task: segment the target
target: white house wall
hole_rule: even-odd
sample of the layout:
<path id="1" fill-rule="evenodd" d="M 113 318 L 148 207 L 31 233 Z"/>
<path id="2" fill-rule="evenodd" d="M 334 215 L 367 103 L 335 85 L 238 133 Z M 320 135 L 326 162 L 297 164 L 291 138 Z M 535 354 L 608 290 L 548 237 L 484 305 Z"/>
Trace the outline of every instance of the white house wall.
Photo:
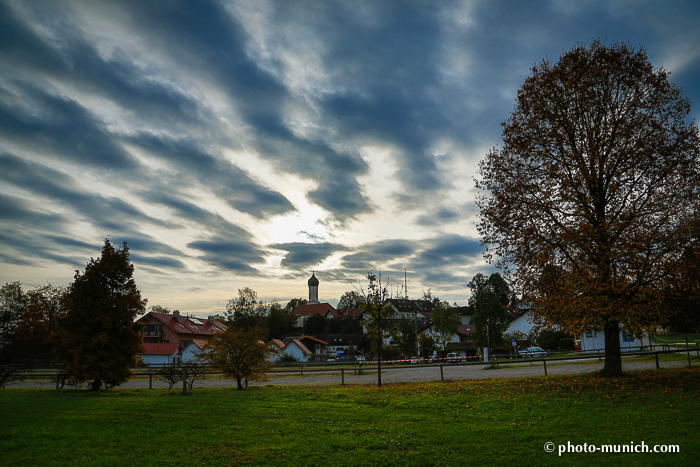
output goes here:
<path id="1" fill-rule="evenodd" d="M 192 342 L 181 352 L 181 361 L 184 363 L 192 362 L 198 360 L 196 355 L 200 350 L 199 346 Z"/>
<path id="2" fill-rule="evenodd" d="M 507 331 L 508 332 L 519 331 L 525 333 L 523 334 L 528 334 L 534 326 L 534 325 L 527 320 L 527 316 L 528 317 L 530 313 L 529 311 L 524 314 L 518 317 L 511 322 Z"/>
<path id="3" fill-rule="evenodd" d="M 308 356 L 301 349 L 301 348 L 292 341 L 287 344 L 284 349 L 283 352 L 291 355 L 295 357 L 298 361 L 302 362 L 306 362 L 308 360 Z"/>
<path id="4" fill-rule="evenodd" d="M 582 351 L 591 352 L 602 352 L 605 348 L 605 336 L 603 330 L 599 330 L 595 331 L 588 331 L 581 333 L 580 342 Z M 623 331 L 620 331 L 619 336 L 621 351 L 639 351 L 644 344 L 641 339 L 633 339 L 627 338 L 623 335 Z"/>

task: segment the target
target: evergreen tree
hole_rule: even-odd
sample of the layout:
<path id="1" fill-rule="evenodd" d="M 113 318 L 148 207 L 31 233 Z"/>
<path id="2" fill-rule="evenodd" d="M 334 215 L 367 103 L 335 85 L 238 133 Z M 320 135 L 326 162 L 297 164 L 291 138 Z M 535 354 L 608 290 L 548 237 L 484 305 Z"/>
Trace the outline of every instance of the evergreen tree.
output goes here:
<path id="1" fill-rule="evenodd" d="M 139 324 L 134 322 L 136 318 L 144 313 L 147 300 L 143 300 L 133 278 L 134 268 L 130 261 L 127 242 L 121 248 L 117 248 L 106 238 L 100 259 L 90 259 L 83 274 L 77 271 L 74 280 L 64 297 L 65 314 L 58 320 L 64 369 L 75 383 L 90 382 L 91 390 L 99 390 L 101 386 L 112 387 L 126 382 L 131 376 L 130 368 L 136 366 L 138 356 L 143 350 Z"/>

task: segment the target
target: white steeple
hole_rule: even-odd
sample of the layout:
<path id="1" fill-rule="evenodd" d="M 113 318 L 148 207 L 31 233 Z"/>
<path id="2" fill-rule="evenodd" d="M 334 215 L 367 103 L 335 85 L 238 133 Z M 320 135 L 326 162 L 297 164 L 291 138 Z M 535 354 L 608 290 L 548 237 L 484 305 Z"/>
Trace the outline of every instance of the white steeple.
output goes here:
<path id="1" fill-rule="evenodd" d="M 308 303 L 311 304 L 319 303 L 318 296 L 318 289 L 319 281 L 315 276 L 315 272 L 312 271 L 312 277 L 308 280 L 309 292 L 309 299 Z"/>

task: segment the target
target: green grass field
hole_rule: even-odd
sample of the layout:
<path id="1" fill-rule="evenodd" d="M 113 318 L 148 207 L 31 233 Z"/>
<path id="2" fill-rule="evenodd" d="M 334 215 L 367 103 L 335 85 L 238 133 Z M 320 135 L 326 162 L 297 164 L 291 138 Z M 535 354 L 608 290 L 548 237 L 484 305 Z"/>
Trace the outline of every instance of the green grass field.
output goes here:
<path id="1" fill-rule="evenodd" d="M 600 378 L 592 374 L 502 380 L 391 384 L 379 389 L 373 386 L 261 387 L 240 391 L 232 389 L 197 389 L 188 395 L 160 390 L 65 391 L 8 389 L 0 391 L 0 464 L 5 465 L 217 465 L 351 466 L 370 465 L 522 466 L 571 465 L 697 466 L 700 458 L 700 374 L 699 368 L 634 372 L 623 378 Z M 557 445 L 630 445 L 679 445 L 680 453 L 667 454 L 655 453 L 568 453 L 559 457 Z M 543 450 L 547 441 L 556 445 L 553 454 Z"/>

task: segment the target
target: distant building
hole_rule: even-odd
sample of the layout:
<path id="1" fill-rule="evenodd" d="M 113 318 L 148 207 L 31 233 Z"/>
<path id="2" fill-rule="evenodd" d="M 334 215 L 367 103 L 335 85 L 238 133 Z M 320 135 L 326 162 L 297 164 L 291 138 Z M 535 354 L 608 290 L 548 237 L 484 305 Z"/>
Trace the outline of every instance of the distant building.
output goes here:
<path id="1" fill-rule="evenodd" d="M 303 327 L 307 319 L 311 316 L 316 314 L 320 314 L 329 318 L 333 318 L 340 317 L 340 315 L 334 307 L 328 303 L 321 303 L 318 299 L 318 291 L 319 281 L 316 277 L 314 272 L 312 272 L 312 277 L 308 280 L 309 296 L 309 300 L 306 304 L 297 306 L 293 311 L 297 319 L 296 324 L 297 327 Z"/>
<path id="2" fill-rule="evenodd" d="M 580 343 L 582 351 L 591 352 L 605 352 L 605 332 L 601 329 L 591 329 L 580 334 Z M 628 335 L 625 330 L 619 330 L 619 338 L 621 351 L 639 351 L 644 344 L 643 340 L 640 338 L 635 338 Z"/>
<path id="3" fill-rule="evenodd" d="M 177 364 L 180 360 L 180 351 L 182 350 L 182 346 L 178 343 L 143 343 L 144 352 L 139 355 L 145 365 L 154 365 Z"/>
<path id="4" fill-rule="evenodd" d="M 210 316 L 206 319 L 202 319 L 194 317 L 182 316 L 177 309 L 171 314 L 150 312 L 136 321 L 144 325 L 142 333 L 144 344 L 157 343 L 176 343 L 186 347 L 192 340 L 196 339 L 201 341 L 208 342 L 213 334 L 219 332 L 223 332 L 227 329 L 226 325 Z"/>
<path id="5" fill-rule="evenodd" d="M 308 280 L 309 296 L 308 304 L 319 304 L 318 295 L 318 290 L 319 282 L 315 275 L 315 271 L 312 271 L 312 277 Z"/>

